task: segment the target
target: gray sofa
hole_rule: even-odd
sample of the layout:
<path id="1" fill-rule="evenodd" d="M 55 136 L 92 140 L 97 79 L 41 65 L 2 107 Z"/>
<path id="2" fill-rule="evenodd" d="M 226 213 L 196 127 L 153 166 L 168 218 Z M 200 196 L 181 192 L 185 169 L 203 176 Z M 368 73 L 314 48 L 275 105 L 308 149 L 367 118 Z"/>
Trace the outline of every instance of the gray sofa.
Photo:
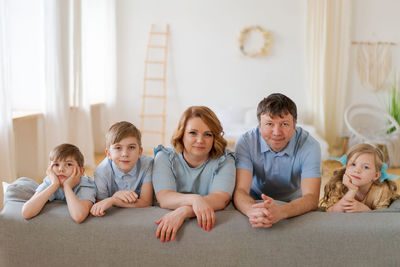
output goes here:
<path id="1" fill-rule="evenodd" d="M 47 204 L 38 216 L 30 220 L 22 219 L 21 209 L 24 202 L 33 192 L 35 185 L 27 180 L 17 180 L 14 184 L 10 185 L 5 195 L 5 205 L 0 214 L 0 266 L 181 266 L 400 266 L 400 254 L 398 250 L 400 243 L 400 202 L 395 201 L 388 210 L 354 214 L 334 214 L 317 211 L 282 221 L 268 229 L 252 229 L 246 217 L 239 212 L 230 204 L 225 210 L 216 212 L 217 221 L 214 229 L 209 232 L 201 230 L 194 219 L 186 221 L 181 228 L 174 242 L 162 243 L 155 237 L 156 226 L 155 221 L 168 211 L 157 207 L 134 209 L 113 208 L 103 217 L 89 217 L 81 224 L 75 223 L 70 217 L 65 203 L 56 201 Z"/>

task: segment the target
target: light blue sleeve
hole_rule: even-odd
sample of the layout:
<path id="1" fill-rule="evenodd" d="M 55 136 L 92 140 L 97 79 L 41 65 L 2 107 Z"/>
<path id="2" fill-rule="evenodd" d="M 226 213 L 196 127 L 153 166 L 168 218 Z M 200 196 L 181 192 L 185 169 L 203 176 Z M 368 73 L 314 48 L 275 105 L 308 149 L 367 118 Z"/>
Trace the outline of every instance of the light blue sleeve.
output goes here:
<path id="1" fill-rule="evenodd" d="M 82 176 L 78 188 L 75 193 L 78 199 L 81 200 L 89 200 L 94 203 L 96 202 L 96 188 L 93 180 L 89 178 L 86 176 Z"/>
<path id="2" fill-rule="evenodd" d="M 51 185 L 50 179 L 46 176 L 43 180 L 43 182 L 36 188 L 36 192 L 41 192 L 43 191 Z M 49 199 L 49 201 L 53 201 L 55 198 L 55 194 L 53 194 Z"/>
<path id="3" fill-rule="evenodd" d="M 235 160 L 232 152 L 228 152 L 227 154 L 220 157 L 219 167 L 213 179 L 213 181 L 210 192 L 215 191 L 222 191 L 226 192 L 231 195 L 232 195 L 235 185 L 236 179 L 236 175 Z"/>
<path id="4" fill-rule="evenodd" d="M 153 176 L 152 174 L 153 182 L 153 186 L 156 194 L 157 193 L 162 190 L 169 190 L 176 191 L 177 189 L 175 178 L 172 169 L 172 164 L 171 162 L 172 158 L 170 154 L 166 151 L 162 149 L 163 150 L 155 150 L 156 156 L 155 154 L 153 169 Z"/>
<path id="5" fill-rule="evenodd" d="M 94 180 L 96 191 L 96 198 L 99 199 L 104 199 L 110 197 L 108 190 L 108 180 L 107 173 L 109 173 L 106 168 L 108 167 L 108 160 L 106 157 L 100 164 L 96 169 L 94 173 Z"/>
<path id="6" fill-rule="evenodd" d="M 237 170 L 238 169 L 244 169 L 253 172 L 253 163 L 252 163 L 250 151 L 251 149 L 245 137 L 245 135 L 241 135 L 243 136 L 240 136 L 236 143 L 235 148 L 235 154 L 236 159 L 235 161 Z"/>
<path id="7" fill-rule="evenodd" d="M 307 142 L 305 149 L 302 153 L 303 155 L 302 154 L 301 178 L 308 178 L 321 177 L 321 151 L 319 143 L 314 139 L 310 138 Z"/>
<path id="8" fill-rule="evenodd" d="M 153 170 L 153 162 L 154 164 L 153 158 L 149 157 L 151 156 L 147 156 L 143 158 L 145 164 L 143 164 L 144 172 L 143 184 L 148 182 L 152 182 Z"/>

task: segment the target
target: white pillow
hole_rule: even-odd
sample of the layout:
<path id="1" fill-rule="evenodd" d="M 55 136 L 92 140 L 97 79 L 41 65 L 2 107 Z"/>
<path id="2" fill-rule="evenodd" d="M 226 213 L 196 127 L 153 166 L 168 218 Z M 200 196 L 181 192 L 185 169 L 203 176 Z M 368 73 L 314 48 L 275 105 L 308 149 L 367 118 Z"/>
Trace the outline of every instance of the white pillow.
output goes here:
<path id="1" fill-rule="evenodd" d="M 216 106 L 218 107 L 213 107 L 212 110 L 214 111 L 218 118 L 221 122 L 224 128 L 228 126 L 230 124 L 243 124 L 245 110 L 239 107 L 227 106 Z"/>
<path id="2" fill-rule="evenodd" d="M 4 182 L 2 182 L 3 192 L 4 195 L 7 189 L 7 187 L 11 184 Z"/>

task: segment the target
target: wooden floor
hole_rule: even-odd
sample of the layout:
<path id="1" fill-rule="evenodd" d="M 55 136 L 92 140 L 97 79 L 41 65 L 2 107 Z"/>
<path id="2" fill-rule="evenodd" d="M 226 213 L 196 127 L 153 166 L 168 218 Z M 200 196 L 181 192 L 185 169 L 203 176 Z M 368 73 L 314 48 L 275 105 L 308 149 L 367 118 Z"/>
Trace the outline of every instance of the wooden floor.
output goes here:
<path id="1" fill-rule="evenodd" d="M 96 153 L 95 156 L 95 165 L 97 166 L 104 160 L 105 156 L 106 155 L 102 153 L 100 154 Z M 85 172 L 87 176 L 91 177 L 92 179 L 94 176 L 94 170 L 96 169 L 93 169 L 87 168 Z"/>
<path id="2" fill-rule="evenodd" d="M 321 197 L 322 196 L 324 188 L 324 186 L 329 179 L 332 175 L 334 170 L 341 167 L 341 165 L 338 161 L 327 160 L 322 163 L 322 183 L 320 193 Z M 101 161 L 105 158 L 105 154 L 96 154 L 95 156 L 95 160 L 96 166 L 101 163 Z M 3 189 L 1 183 L 0 186 L 0 211 L 3 207 Z M 399 175 L 400 175 L 400 168 L 395 168 L 397 169 L 388 169 L 388 173 Z M 86 169 L 86 175 L 93 178 L 94 169 Z M 397 179 L 396 181 L 398 185 L 398 186 L 400 190 L 400 179 Z"/>

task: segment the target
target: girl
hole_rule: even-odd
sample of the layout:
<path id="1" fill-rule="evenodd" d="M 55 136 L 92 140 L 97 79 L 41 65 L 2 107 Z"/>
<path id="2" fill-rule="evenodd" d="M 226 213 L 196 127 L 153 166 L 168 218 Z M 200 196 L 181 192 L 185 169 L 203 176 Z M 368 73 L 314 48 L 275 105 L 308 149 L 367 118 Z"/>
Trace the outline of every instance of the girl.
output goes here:
<path id="1" fill-rule="evenodd" d="M 319 206 L 329 212 L 361 212 L 370 210 L 387 208 L 393 201 L 399 198 L 397 191 L 397 186 L 395 182 L 388 180 L 391 176 L 386 173 L 387 165 L 383 163 L 384 157 L 382 151 L 368 144 L 359 144 L 352 147 L 345 156 L 339 159 L 345 167 L 335 171 L 333 176 L 324 187 L 324 196 L 320 201 Z"/>

